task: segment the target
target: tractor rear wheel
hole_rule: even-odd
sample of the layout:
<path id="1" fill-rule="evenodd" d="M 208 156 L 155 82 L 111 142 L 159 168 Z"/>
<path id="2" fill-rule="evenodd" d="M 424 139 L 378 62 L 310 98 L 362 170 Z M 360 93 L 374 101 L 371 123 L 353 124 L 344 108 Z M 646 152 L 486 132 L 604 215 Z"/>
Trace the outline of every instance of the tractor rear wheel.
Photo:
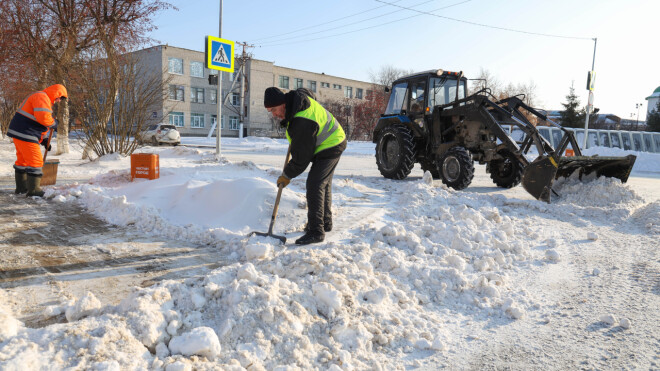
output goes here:
<path id="1" fill-rule="evenodd" d="M 438 171 L 443 183 L 448 186 L 457 190 L 461 190 L 469 186 L 474 176 L 474 163 L 468 150 L 462 147 L 453 147 L 439 157 L 438 166 Z"/>
<path id="2" fill-rule="evenodd" d="M 381 174 L 386 178 L 399 180 L 407 177 L 410 173 L 414 165 L 415 157 L 415 150 L 412 132 L 406 126 L 395 124 L 383 129 L 376 144 L 376 159 L 378 168 Z"/>
<path id="3" fill-rule="evenodd" d="M 501 150 L 497 153 L 503 158 L 493 160 L 489 162 L 487 169 L 490 173 L 490 176 L 493 181 L 498 187 L 507 188 L 511 188 L 517 186 L 521 181 L 524 169 L 523 165 L 516 157 L 513 153 L 508 150 Z"/>

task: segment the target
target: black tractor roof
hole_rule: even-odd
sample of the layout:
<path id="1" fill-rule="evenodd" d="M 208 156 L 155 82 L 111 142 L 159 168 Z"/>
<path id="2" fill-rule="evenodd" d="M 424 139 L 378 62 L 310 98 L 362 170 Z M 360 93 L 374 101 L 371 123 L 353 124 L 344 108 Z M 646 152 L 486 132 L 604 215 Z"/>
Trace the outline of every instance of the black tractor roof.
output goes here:
<path id="1" fill-rule="evenodd" d="M 432 69 L 434 70 L 429 70 L 415 73 L 401 77 L 394 81 L 392 84 L 393 85 L 400 82 L 409 80 L 420 77 L 426 77 L 430 76 L 433 77 L 444 76 L 457 78 L 459 74 L 459 72 L 446 71 L 441 69 Z M 460 80 L 467 81 L 467 79 L 464 75 Z"/>

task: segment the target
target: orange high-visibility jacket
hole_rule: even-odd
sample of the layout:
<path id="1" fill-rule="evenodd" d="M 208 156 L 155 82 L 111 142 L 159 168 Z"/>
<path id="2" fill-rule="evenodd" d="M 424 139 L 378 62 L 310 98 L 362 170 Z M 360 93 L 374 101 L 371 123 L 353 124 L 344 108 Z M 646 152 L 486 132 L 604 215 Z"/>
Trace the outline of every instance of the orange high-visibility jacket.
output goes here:
<path id="1" fill-rule="evenodd" d="M 62 84 L 57 84 L 32 94 L 23 102 L 10 123 L 7 136 L 27 142 L 40 143 L 48 129 L 54 122 L 52 115 L 52 107 L 55 100 L 62 97 L 67 98 L 67 93 L 66 89 Z"/>

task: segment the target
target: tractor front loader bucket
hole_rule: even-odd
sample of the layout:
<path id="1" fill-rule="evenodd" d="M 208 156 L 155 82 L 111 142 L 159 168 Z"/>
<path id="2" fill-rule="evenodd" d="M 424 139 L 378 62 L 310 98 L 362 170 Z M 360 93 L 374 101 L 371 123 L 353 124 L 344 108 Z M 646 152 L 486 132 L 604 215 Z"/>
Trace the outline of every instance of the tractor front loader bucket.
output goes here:
<path id="1" fill-rule="evenodd" d="M 524 170 L 523 175 L 522 184 L 526 191 L 539 200 L 550 202 L 552 192 L 552 186 L 555 180 L 561 177 L 567 178 L 577 171 L 579 179 L 593 174 L 597 177 L 603 176 L 607 177 L 618 178 L 624 183 L 627 181 L 636 159 L 636 155 L 629 155 L 625 157 L 576 156 L 561 157 L 557 163 L 552 156 L 542 157 L 537 159 L 528 165 Z"/>

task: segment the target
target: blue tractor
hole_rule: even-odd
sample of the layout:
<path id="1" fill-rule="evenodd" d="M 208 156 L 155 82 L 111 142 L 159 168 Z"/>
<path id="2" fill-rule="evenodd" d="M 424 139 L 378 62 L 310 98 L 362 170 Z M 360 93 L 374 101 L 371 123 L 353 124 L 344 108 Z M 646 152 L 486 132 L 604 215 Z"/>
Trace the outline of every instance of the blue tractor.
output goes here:
<path id="1" fill-rule="evenodd" d="M 552 185 L 558 177 L 567 177 L 578 170 L 579 176 L 594 173 L 598 176 L 616 177 L 626 182 L 635 162 L 636 156 L 617 157 L 583 156 L 572 132 L 551 121 L 542 113 L 524 103 L 521 95 L 498 100 L 491 95 L 489 89 L 482 89 L 471 95 L 467 91 L 467 79 L 462 73 L 439 70 L 431 70 L 402 77 L 393 82 L 389 102 L 374 130 L 373 140 L 376 144 L 376 158 L 378 169 L 384 177 L 392 179 L 403 179 L 408 176 L 416 163 L 449 187 L 459 190 L 469 187 L 474 175 L 474 161 L 486 165 L 486 170 L 497 187 L 510 188 L 522 183 L 523 187 L 537 199 L 549 202 L 553 194 Z M 541 136 L 529 117 L 536 117 L 540 121 L 559 127 L 565 133 L 556 149 Z M 503 125 L 519 127 L 525 135 L 521 141 L 515 141 Z M 525 156 L 533 147 L 538 155 L 532 162 Z M 570 145 L 576 156 L 566 157 L 562 155 Z"/>

